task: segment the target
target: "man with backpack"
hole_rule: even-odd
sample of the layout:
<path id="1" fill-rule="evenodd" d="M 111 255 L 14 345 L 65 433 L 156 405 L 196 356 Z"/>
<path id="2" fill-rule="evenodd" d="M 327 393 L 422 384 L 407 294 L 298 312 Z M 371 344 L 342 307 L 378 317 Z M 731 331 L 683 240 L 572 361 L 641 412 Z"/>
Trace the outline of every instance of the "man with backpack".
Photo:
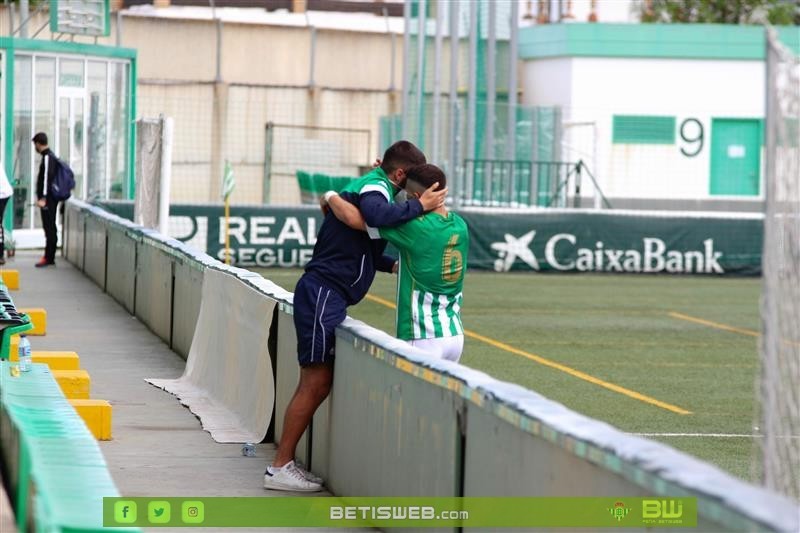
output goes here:
<path id="1" fill-rule="evenodd" d="M 46 240 L 45 255 L 35 264 L 37 268 L 55 265 L 55 256 L 57 245 L 57 225 L 56 220 L 59 203 L 69 198 L 71 191 L 75 184 L 73 172 L 65 163 L 61 162 L 49 148 L 47 135 L 40 131 L 32 139 L 36 152 L 42 156 L 38 172 L 36 193 L 37 197 L 37 204 L 40 209 L 42 222 Z"/>

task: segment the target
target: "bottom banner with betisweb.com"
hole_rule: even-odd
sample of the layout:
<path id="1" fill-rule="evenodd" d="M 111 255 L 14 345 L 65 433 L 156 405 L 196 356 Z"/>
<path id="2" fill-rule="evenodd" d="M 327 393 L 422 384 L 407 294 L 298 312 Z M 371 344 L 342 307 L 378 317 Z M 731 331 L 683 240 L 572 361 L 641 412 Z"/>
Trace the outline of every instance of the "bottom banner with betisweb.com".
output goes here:
<path id="1" fill-rule="evenodd" d="M 459 498 L 437 497 L 214 497 L 181 498 L 155 497 L 104 498 L 103 526 L 194 527 L 370 527 L 374 528 L 483 527 L 674 527 L 697 527 L 697 502 L 696 498 L 586 497 L 551 497 L 535 498 L 513 497 L 471 497 Z"/>

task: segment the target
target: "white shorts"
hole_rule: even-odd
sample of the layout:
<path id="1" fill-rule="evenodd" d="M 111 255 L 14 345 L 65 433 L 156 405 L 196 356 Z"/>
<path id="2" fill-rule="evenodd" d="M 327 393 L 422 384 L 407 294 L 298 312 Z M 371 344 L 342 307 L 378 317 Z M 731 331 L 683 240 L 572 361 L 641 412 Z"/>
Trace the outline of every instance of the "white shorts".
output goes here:
<path id="1" fill-rule="evenodd" d="M 463 335 L 456 336 L 426 339 L 416 339 L 405 341 L 409 344 L 424 351 L 428 355 L 434 358 L 458 362 L 463 351 L 464 339 Z"/>

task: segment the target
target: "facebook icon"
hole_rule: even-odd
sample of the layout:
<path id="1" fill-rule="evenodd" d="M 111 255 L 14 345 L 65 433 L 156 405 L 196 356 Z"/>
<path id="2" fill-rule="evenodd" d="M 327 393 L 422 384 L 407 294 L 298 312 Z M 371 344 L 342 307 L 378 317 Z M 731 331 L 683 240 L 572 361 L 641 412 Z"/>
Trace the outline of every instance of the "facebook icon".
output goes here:
<path id="1" fill-rule="evenodd" d="M 115 501 L 114 508 L 114 518 L 116 523 L 127 523 L 125 524 L 135 523 L 137 519 L 137 506 L 135 501 Z"/>

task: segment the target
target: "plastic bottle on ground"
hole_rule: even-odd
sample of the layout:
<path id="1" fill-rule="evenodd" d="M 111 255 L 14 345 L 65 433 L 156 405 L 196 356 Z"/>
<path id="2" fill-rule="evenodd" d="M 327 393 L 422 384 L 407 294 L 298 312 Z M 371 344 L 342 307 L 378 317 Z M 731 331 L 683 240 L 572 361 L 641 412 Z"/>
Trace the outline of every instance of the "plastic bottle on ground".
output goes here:
<path id="1" fill-rule="evenodd" d="M 22 335 L 20 341 L 18 351 L 19 370 L 26 373 L 32 369 L 32 363 L 31 346 L 26 336 Z"/>

